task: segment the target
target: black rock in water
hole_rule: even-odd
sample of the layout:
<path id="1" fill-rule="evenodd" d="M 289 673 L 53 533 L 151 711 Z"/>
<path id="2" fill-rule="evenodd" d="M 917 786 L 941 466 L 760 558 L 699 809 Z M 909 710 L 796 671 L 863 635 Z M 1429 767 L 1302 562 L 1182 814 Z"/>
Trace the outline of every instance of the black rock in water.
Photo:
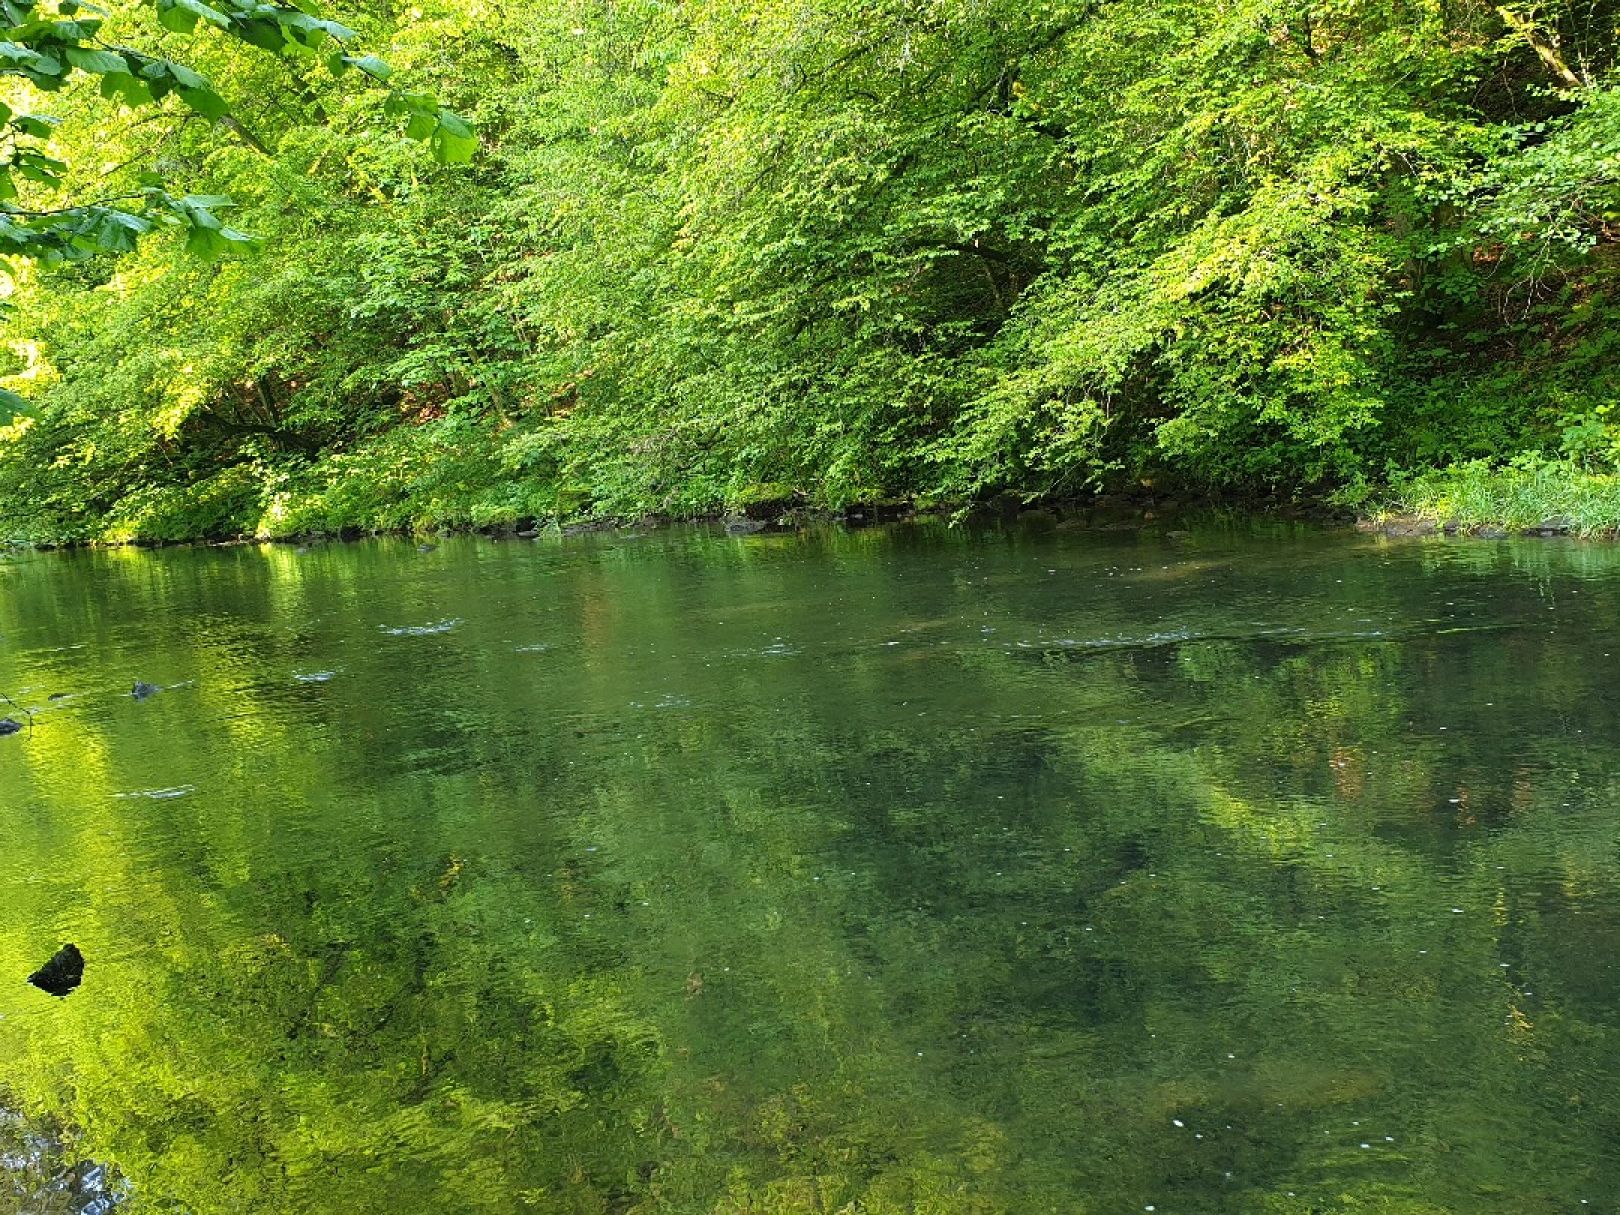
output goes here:
<path id="1" fill-rule="evenodd" d="M 23 729 L 22 725 L 10 717 L 6 717 L 0 720 L 0 736 L 8 735 L 16 733 Z"/>
<path id="2" fill-rule="evenodd" d="M 85 965 L 83 955 L 73 943 L 65 944 L 43 967 L 28 977 L 28 982 L 53 996 L 65 997 L 81 984 Z"/>
<path id="3" fill-rule="evenodd" d="M 136 699 L 144 699 L 158 693 L 161 689 L 156 685 L 137 680 L 132 687 L 131 694 Z"/>

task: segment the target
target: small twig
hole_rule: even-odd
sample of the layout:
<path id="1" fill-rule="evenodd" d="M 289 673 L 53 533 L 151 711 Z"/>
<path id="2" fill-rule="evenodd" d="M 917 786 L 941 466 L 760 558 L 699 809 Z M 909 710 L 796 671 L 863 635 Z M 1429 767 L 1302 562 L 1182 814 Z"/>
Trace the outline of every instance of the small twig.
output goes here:
<path id="1" fill-rule="evenodd" d="M 48 210 L 28 210 L 9 206 L 5 207 L 3 213 L 7 215 L 15 215 L 33 218 L 40 218 L 86 211 L 94 208 L 109 206 L 114 203 L 139 199 L 145 196 L 138 192 L 105 198 L 97 201 Z"/>
<path id="2" fill-rule="evenodd" d="M 2 699 L 14 709 L 24 714 L 28 721 L 28 727 L 31 733 L 34 726 L 34 716 L 32 710 L 20 707 L 9 695 L 0 690 L 0 699 Z"/>

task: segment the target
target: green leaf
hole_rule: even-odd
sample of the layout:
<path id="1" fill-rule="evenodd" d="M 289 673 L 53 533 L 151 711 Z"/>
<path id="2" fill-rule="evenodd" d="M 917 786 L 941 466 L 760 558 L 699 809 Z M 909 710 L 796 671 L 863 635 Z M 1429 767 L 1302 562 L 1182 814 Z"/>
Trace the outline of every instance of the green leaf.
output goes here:
<path id="1" fill-rule="evenodd" d="M 230 106 L 212 89 L 183 87 L 177 90 L 181 100 L 191 109 L 206 118 L 216 121 L 229 113 Z"/>
<path id="2" fill-rule="evenodd" d="M 67 47 L 64 53 L 69 64 L 82 71 L 106 75 L 111 74 L 130 74 L 129 64 L 123 56 L 113 52 L 75 47 Z"/>
<path id="3" fill-rule="evenodd" d="M 49 138 L 55 126 L 55 121 L 38 116 L 27 115 L 17 117 L 12 124 L 20 131 L 35 138 Z"/>
<path id="4" fill-rule="evenodd" d="M 408 121 L 405 133 L 407 137 L 416 140 L 426 140 L 433 136 L 439 125 L 436 115 L 421 113 L 413 113 Z"/>
<path id="5" fill-rule="evenodd" d="M 345 57 L 346 62 L 365 72 L 378 80 L 385 81 L 393 74 L 393 69 L 381 58 L 372 54 L 357 57 Z"/>
<path id="6" fill-rule="evenodd" d="M 171 32 L 189 34 L 194 31 L 198 21 L 198 15 L 176 5 L 160 3 L 157 12 L 158 22 L 163 28 Z"/>
<path id="7" fill-rule="evenodd" d="M 103 77 L 100 86 L 101 95 L 105 98 L 119 97 L 130 108 L 151 102 L 153 98 L 150 90 L 144 82 L 131 75 L 112 74 Z"/>
<path id="8" fill-rule="evenodd" d="M 43 75 L 60 75 L 63 69 L 60 62 L 29 47 L 10 41 L 0 41 L 0 59 L 15 64 L 26 71 Z"/>
<path id="9" fill-rule="evenodd" d="M 234 31 L 237 36 L 251 45 L 276 53 L 283 52 L 288 42 L 288 37 L 282 26 L 273 21 L 260 18 L 239 22 Z"/>
<path id="10" fill-rule="evenodd" d="M 448 131 L 441 125 L 434 133 L 431 140 L 431 149 L 436 160 L 445 165 L 470 163 L 475 155 L 478 145 L 477 139 L 463 137 Z"/>
<path id="11" fill-rule="evenodd" d="M 184 248 L 188 254 L 205 258 L 213 258 L 223 251 L 223 242 L 214 231 L 199 227 L 191 227 L 188 232 Z"/>
<path id="12" fill-rule="evenodd" d="M 95 229 L 95 241 L 98 252 L 120 253 L 133 251 L 136 245 L 136 233 L 124 225 L 104 219 Z"/>
<path id="13" fill-rule="evenodd" d="M 440 109 L 437 116 L 440 128 L 458 138 L 475 140 L 476 136 L 472 127 L 466 120 L 446 109 Z"/>
<path id="14" fill-rule="evenodd" d="M 224 29 L 229 29 L 232 21 L 221 11 L 199 0 L 160 0 L 160 3 L 170 3 L 194 16 Z"/>
<path id="15" fill-rule="evenodd" d="M 182 65 L 170 62 L 166 64 L 167 73 L 181 89 L 207 89 L 208 84 L 204 77 L 192 70 Z"/>
<path id="16" fill-rule="evenodd" d="M 18 394 L 0 387 L 0 425 L 13 425 L 21 416 L 31 416 L 31 408 L 28 401 Z"/>
<path id="17" fill-rule="evenodd" d="M 446 109 L 440 109 L 436 116 L 436 127 L 431 136 L 431 148 L 435 159 L 444 164 L 463 164 L 472 161 L 478 146 L 478 141 L 471 125 L 459 116 Z"/>
<path id="18" fill-rule="evenodd" d="M 337 22 L 329 20 L 322 20 L 317 23 L 318 28 L 339 42 L 346 42 L 356 37 L 355 31 Z"/>

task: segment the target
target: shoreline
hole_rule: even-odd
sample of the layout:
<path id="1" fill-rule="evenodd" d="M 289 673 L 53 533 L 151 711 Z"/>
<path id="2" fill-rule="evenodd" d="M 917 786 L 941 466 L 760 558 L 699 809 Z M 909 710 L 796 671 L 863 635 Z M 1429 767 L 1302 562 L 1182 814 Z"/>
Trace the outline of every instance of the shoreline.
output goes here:
<path id="1" fill-rule="evenodd" d="M 1487 523 L 1465 525 L 1414 512 L 1357 515 L 1320 507 L 1270 508 L 1217 503 L 1184 504 L 1167 509 L 1151 506 L 1091 505 L 1072 503 L 1034 504 L 1016 511 L 886 507 L 880 510 L 795 512 L 792 516 L 764 519 L 746 515 L 642 516 L 632 518 L 587 520 L 566 524 L 521 520 L 499 525 L 444 524 L 430 527 L 365 529 L 356 527 L 282 535 L 238 535 L 182 538 L 27 542 L 10 540 L 1 543 L 14 552 L 64 552 L 124 549 L 275 547 L 305 548 L 375 539 L 393 539 L 429 547 L 443 540 L 478 537 L 505 542 L 635 535 L 680 526 L 719 528 L 729 537 L 787 535 L 821 527 L 852 531 L 903 523 L 941 522 L 949 526 L 989 528 L 1044 522 L 1054 530 L 1109 532 L 1150 530 L 1212 514 L 1225 513 L 1264 522 L 1317 524 L 1326 530 L 1343 530 L 1395 539 L 1439 538 L 1490 541 L 1524 539 L 1620 540 L 1620 528 L 1582 532 L 1568 519 L 1550 519 L 1540 524 L 1517 528 Z"/>
<path id="2" fill-rule="evenodd" d="M 1543 465 L 1503 469 L 1466 465 L 1427 472 L 1387 488 L 1358 511 L 1323 498 L 1292 501 L 1235 495 L 1114 492 L 1087 498 L 1023 499 L 1011 494 L 977 504 L 896 500 L 854 503 L 839 509 L 807 506 L 802 498 L 759 501 L 728 510 L 682 515 L 650 513 L 624 517 L 522 518 L 484 524 L 455 520 L 387 527 L 342 526 L 277 534 L 242 532 L 171 537 L 3 539 L 0 546 L 16 551 L 264 545 L 300 546 L 386 537 L 423 542 L 462 536 L 528 540 L 637 532 L 679 525 L 722 527 L 728 535 L 781 534 L 817 527 L 860 528 L 907 521 L 942 520 L 953 526 L 999 526 L 1042 517 L 1065 529 L 1128 530 L 1153 527 L 1197 515 L 1226 514 L 1271 521 L 1313 523 L 1395 538 L 1442 537 L 1485 540 L 1565 538 L 1620 541 L 1620 476 L 1579 472 L 1550 461 Z"/>
<path id="3" fill-rule="evenodd" d="M 518 519 L 496 524 L 453 522 L 386 528 L 345 527 L 283 534 L 234 534 L 177 538 L 73 539 L 33 542 L 7 538 L 0 544 L 15 550 L 50 552 L 128 548 L 233 547 L 249 545 L 300 546 L 391 538 L 422 543 L 473 535 L 502 540 L 532 540 L 636 533 L 676 526 L 717 527 L 734 537 L 789 534 L 811 528 L 840 528 L 851 531 L 896 523 L 938 521 L 952 526 L 991 527 L 1043 520 L 1062 530 L 1126 531 L 1159 526 L 1187 517 L 1220 513 L 1278 522 L 1306 522 L 1347 528 L 1358 524 L 1354 514 L 1320 503 L 1283 503 L 1221 498 L 1177 498 L 1108 494 L 1094 498 L 1023 502 L 1010 500 L 971 504 L 887 502 L 853 504 L 842 509 L 762 504 L 725 512 L 684 515 L 647 514 L 571 521 Z"/>

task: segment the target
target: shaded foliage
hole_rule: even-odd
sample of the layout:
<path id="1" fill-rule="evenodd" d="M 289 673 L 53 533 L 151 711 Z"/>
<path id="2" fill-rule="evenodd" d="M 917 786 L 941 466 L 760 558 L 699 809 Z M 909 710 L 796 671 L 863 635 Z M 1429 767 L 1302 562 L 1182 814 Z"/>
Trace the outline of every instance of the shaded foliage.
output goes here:
<path id="1" fill-rule="evenodd" d="M 1137 482 L 1282 494 L 1361 493 L 1395 468 L 1556 450 L 1611 402 L 1619 190 L 1614 4 L 1427 6 L 1387 0 L 1324 4 L 958 0 L 564 3 L 521 13 L 495 0 L 436 0 L 405 15 L 381 9 L 352 18 L 370 46 L 483 130 L 486 150 L 475 169 L 431 167 L 410 156 L 382 93 L 317 89 L 304 68 L 211 46 L 201 63 L 270 157 L 183 124 L 93 129 L 109 160 L 165 161 L 203 196 L 230 195 L 262 251 L 212 268 L 153 242 L 119 260 L 21 274 L 11 333 L 31 414 L 0 438 L 0 495 L 13 535 L 127 538 L 716 511 L 771 492 L 824 507 L 884 498 L 963 501 L 1008 492 L 1032 498 Z M 47 145 L 78 164 L 85 129 L 64 122 Z"/>

